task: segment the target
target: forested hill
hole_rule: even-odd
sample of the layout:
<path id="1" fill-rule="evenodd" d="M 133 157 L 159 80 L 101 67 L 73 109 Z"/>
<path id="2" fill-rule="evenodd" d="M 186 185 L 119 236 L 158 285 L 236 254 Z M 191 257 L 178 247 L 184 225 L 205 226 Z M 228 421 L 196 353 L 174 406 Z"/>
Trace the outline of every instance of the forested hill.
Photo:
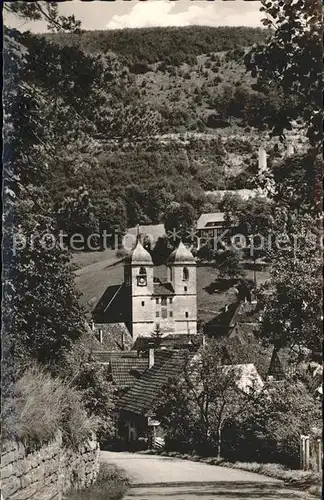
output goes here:
<path id="1" fill-rule="evenodd" d="M 57 41 L 62 44 L 76 45 L 92 53 L 103 53 L 114 52 L 129 64 L 139 61 L 150 64 L 160 61 L 169 61 L 173 66 L 192 61 L 193 56 L 214 52 L 220 52 L 248 47 L 265 39 L 266 31 L 259 28 L 237 27 L 215 27 L 191 26 L 182 28 L 174 27 L 150 28 L 95 31 L 85 31 L 80 35 L 71 34 L 47 35 L 46 36 Z"/>
<path id="2" fill-rule="evenodd" d="M 205 198 L 204 191 L 253 187 L 257 163 L 257 150 L 262 142 L 266 142 L 269 154 L 279 140 L 269 140 L 264 118 L 270 115 L 280 120 L 282 98 L 275 88 L 270 88 L 266 94 L 259 91 L 251 74 L 246 71 L 244 57 L 250 46 L 265 39 L 266 32 L 260 29 L 219 27 L 188 27 L 184 28 L 159 28 L 85 32 L 78 34 L 55 34 L 32 37 L 28 42 L 32 56 L 29 77 L 50 96 L 49 102 L 55 103 L 58 97 L 62 102 L 61 108 L 47 106 L 48 119 L 58 118 L 55 132 L 62 141 L 60 162 L 55 164 L 47 189 L 55 203 L 61 226 L 65 229 L 74 221 L 80 233 L 78 220 L 83 220 L 83 226 L 107 228 L 118 225 L 129 226 L 162 222 L 167 208 L 173 201 L 189 203 L 198 212 L 215 209 Z"/>

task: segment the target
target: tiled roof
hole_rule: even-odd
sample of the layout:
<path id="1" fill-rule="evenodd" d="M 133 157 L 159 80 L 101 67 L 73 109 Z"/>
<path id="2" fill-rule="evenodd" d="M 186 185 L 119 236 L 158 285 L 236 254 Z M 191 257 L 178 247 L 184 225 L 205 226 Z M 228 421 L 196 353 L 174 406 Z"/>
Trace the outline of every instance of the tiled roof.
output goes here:
<path id="1" fill-rule="evenodd" d="M 163 387 L 170 378 L 178 377 L 182 373 L 184 365 L 186 359 L 184 351 L 161 350 L 155 353 L 160 355 L 155 357 L 155 362 L 153 367 L 145 372 L 143 374 L 120 400 L 118 406 L 120 410 L 134 413 L 140 415 L 147 415 L 153 407 Z"/>
<path id="2" fill-rule="evenodd" d="M 119 389 L 123 389 L 132 386 L 138 379 L 148 367 L 148 361 L 147 357 L 115 357 L 117 356 L 111 358 L 111 373 L 113 382 Z"/>
<path id="3" fill-rule="evenodd" d="M 98 337 L 100 329 L 102 333 L 102 344 L 98 344 L 105 350 L 110 350 L 119 351 L 130 350 L 132 346 L 133 342 L 132 338 L 125 324 L 121 323 L 94 323 L 94 330 L 93 334 Z"/>
<path id="4" fill-rule="evenodd" d="M 112 359 L 128 358 L 137 359 L 139 354 L 135 351 L 129 351 L 107 350 L 102 350 L 100 351 L 93 351 L 92 354 L 96 361 L 103 363 L 111 363 Z"/>
<path id="5" fill-rule="evenodd" d="M 164 282 L 165 283 L 159 282 L 157 282 L 153 284 L 153 294 L 156 295 L 162 296 L 163 295 L 169 296 L 174 294 L 174 289 L 172 285 L 172 283 Z"/>

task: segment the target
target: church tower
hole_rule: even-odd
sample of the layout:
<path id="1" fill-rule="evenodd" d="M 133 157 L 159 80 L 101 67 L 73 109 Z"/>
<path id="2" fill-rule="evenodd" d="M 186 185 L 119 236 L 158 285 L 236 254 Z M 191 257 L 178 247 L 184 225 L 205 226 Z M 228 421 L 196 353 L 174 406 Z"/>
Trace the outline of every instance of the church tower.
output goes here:
<path id="1" fill-rule="evenodd" d="M 196 262 L 194 257 L 181 241 L 178 247 L 171 253 L 167 265 L 168 265 L 169 279 L 174 289 L 173 310 L 173 316 L 175 331 L 178 334 L 197 334 L 197 297 Z"/>
<path id="2" fill-rule="evenodd" d="M 131 312 L 130 317 L 130 328 L 134 341 L 139 335 L 148 336 L 153 332 L 155 323 L 153 320 L 154 311 L 153 296 L 153 274 L 154 268 L 152 259 L 148 251 L 145 250 L 138 238 L 135 248 L 128 254 L 124 262 L 124 282 L 127 292 L 127 296 L 129 301 L 128 306 Z"/>

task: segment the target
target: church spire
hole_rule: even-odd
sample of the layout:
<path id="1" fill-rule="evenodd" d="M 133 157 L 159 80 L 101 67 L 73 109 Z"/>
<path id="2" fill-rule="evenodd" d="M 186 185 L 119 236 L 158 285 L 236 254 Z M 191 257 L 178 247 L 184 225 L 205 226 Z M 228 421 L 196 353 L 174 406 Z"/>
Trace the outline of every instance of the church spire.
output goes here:
<path id="1" fill-rule="evenodd" d="M 136 245 L 139 241 L 140 242 L 141 239 L 140 234 L 140 228 L 139 224 L 137 224 L 136 229 Z"/>

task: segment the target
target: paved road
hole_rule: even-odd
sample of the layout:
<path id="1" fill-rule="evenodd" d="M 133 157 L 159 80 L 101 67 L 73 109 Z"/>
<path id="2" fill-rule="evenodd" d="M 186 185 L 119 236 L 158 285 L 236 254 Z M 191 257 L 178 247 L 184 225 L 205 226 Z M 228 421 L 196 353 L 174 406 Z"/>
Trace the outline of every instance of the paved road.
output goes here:
<path id="1" fill-rule="evenodd" d="M 131 486 L 123 500 L 163 500 L 169 498 L 173 500 L 197 500 L 203 498 L 207 500 L 232 500 L 236 499 L 255 500 L 291 500 L 308 497 L 303 493 L 289 489 L 280 481 L 264 476 L 248 472 L 172 458 L 158 456 L 134 454 L 125 452 L 106 452 L 102 451 L 102 459 L 125 470 L 131 482 Z"/>

